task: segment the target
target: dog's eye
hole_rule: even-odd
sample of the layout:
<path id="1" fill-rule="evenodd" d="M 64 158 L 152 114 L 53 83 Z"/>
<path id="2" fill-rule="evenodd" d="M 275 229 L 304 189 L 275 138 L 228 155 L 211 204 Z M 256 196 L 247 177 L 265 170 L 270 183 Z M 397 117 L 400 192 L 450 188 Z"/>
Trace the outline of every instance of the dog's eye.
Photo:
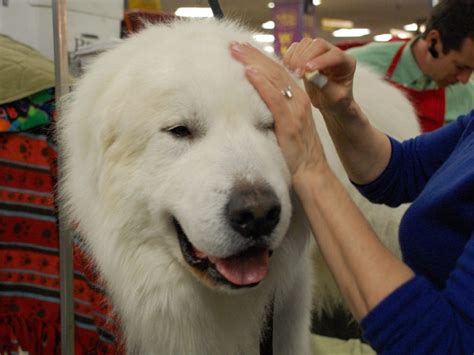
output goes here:
<path id="1" fill-rule="evenodd" d="M 274 131 L 275 125 L 273 121 L 270 123 L 268 123 L 263 125 L 263 129 L 266 130 Z"/>
<path id="2" fill-rule="evenodd" d="M 184 126 L 173 126 L 175 127 L 168 128 L 167 131 L 177 138 L 188 138 L 192 136 L 192 134 L 188 127 Z"/>

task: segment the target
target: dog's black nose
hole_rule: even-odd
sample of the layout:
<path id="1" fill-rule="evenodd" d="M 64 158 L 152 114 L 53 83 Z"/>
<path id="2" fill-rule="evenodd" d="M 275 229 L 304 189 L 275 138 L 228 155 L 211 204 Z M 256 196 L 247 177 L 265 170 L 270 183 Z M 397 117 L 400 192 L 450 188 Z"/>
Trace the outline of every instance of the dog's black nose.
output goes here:
<path id="1" fill-rule="evenodd" d="M 232 228 L 243 236 L 249 238 L 258 238 L 270 234 L 279 222 L 281 209 L 279 201 L 272 189 L 264 185 L 239 184 L 232 192 L 226 207 L 226 215 Z"/>

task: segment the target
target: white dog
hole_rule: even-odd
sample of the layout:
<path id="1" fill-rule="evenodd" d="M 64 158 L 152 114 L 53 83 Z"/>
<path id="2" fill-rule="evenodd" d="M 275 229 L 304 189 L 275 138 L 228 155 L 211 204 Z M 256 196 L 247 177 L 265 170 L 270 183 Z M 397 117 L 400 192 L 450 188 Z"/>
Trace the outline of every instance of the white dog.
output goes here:
<path id="1" fill-rule="evenodd" d="M 128 353 L 153 354 L 258 354 L 261 346 L 273 347 L 274 354 L 308 354 L 310 350 L 309 330 L 311 309 L 312 273 L 307 250 L 309 232 L 303 214 L 290 192 L 290 176 L 272 130 L 272 117 L 262 100 L 245 78 L 243 66 L 231 58 L 228 47 L 231 41 L 252 42 L 252 33 L 230 22 L 210 20 L 206 21 L 180 21 L 170 25 L 152 26 L 101 56 L 91 66 L 65 104 L 58 134 L 65 151 L 65 175 L 62 182 L 62 194 L 68 206 L 71 220 L 76 222 L 105 281 L 115 308 L 122 320 Z M 384 119 L 383 126 L 393 135 L 400 137 L 416 134 L 417 125 L 410 107 L 400 94 L 368 72 L 362 71 L 363 81 L 356 86 L 356 94 L 370 116 Z M 340 177 L 344 176 L 323 127 L 319 124 L 328 155 Z M 322 275 L 319 284 L 324 288 L 331 280 Z M 333 299 L 321 290 L 320 299 Z"/>

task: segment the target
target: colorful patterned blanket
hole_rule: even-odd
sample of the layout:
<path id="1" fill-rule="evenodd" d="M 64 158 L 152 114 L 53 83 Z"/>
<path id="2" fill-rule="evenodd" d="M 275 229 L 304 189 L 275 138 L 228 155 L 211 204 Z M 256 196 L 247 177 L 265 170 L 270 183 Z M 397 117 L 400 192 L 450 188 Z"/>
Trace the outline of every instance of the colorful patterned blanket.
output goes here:
<path id="1" fill-rule="evenodd" d="M 49 89 L 11 103 L 0 105 L 0 353 L 15 353 L 19 346 L 31 354 L 60 354 L 60 341 L 58 223 L 55 197 L 57 149 L 53 138 L 54 112 L 54 91 Z M 83 253 L 80 239 L 76 237 L 74 255 L 75 354 L 119 354 L 124 352 L 117 336 L 120 332 L 105 293 L 87 255 Z"/>

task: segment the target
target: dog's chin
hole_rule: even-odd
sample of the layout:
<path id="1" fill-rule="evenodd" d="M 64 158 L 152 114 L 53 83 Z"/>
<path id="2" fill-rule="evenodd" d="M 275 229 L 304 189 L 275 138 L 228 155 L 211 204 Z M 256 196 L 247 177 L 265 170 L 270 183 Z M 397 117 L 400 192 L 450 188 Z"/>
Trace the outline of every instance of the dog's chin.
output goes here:
<path id="1" fill-rule="evenodd" d="M 177 220 L 173 217 L 173 222 L 175 227 L 181 251 L 185 262 L 189 265 L 192 272 L 200 280 L 209 287 L 227 290 L 235 290 L 251 288 L 255 287 L 260 284 L 268 273 L 269 261 L 272 252 L 268 247 L 262 246 L 253 246 L 235 255 L 225 258 L 219 258 L 206 254 L 195 247 L 190 241 Z"/>

